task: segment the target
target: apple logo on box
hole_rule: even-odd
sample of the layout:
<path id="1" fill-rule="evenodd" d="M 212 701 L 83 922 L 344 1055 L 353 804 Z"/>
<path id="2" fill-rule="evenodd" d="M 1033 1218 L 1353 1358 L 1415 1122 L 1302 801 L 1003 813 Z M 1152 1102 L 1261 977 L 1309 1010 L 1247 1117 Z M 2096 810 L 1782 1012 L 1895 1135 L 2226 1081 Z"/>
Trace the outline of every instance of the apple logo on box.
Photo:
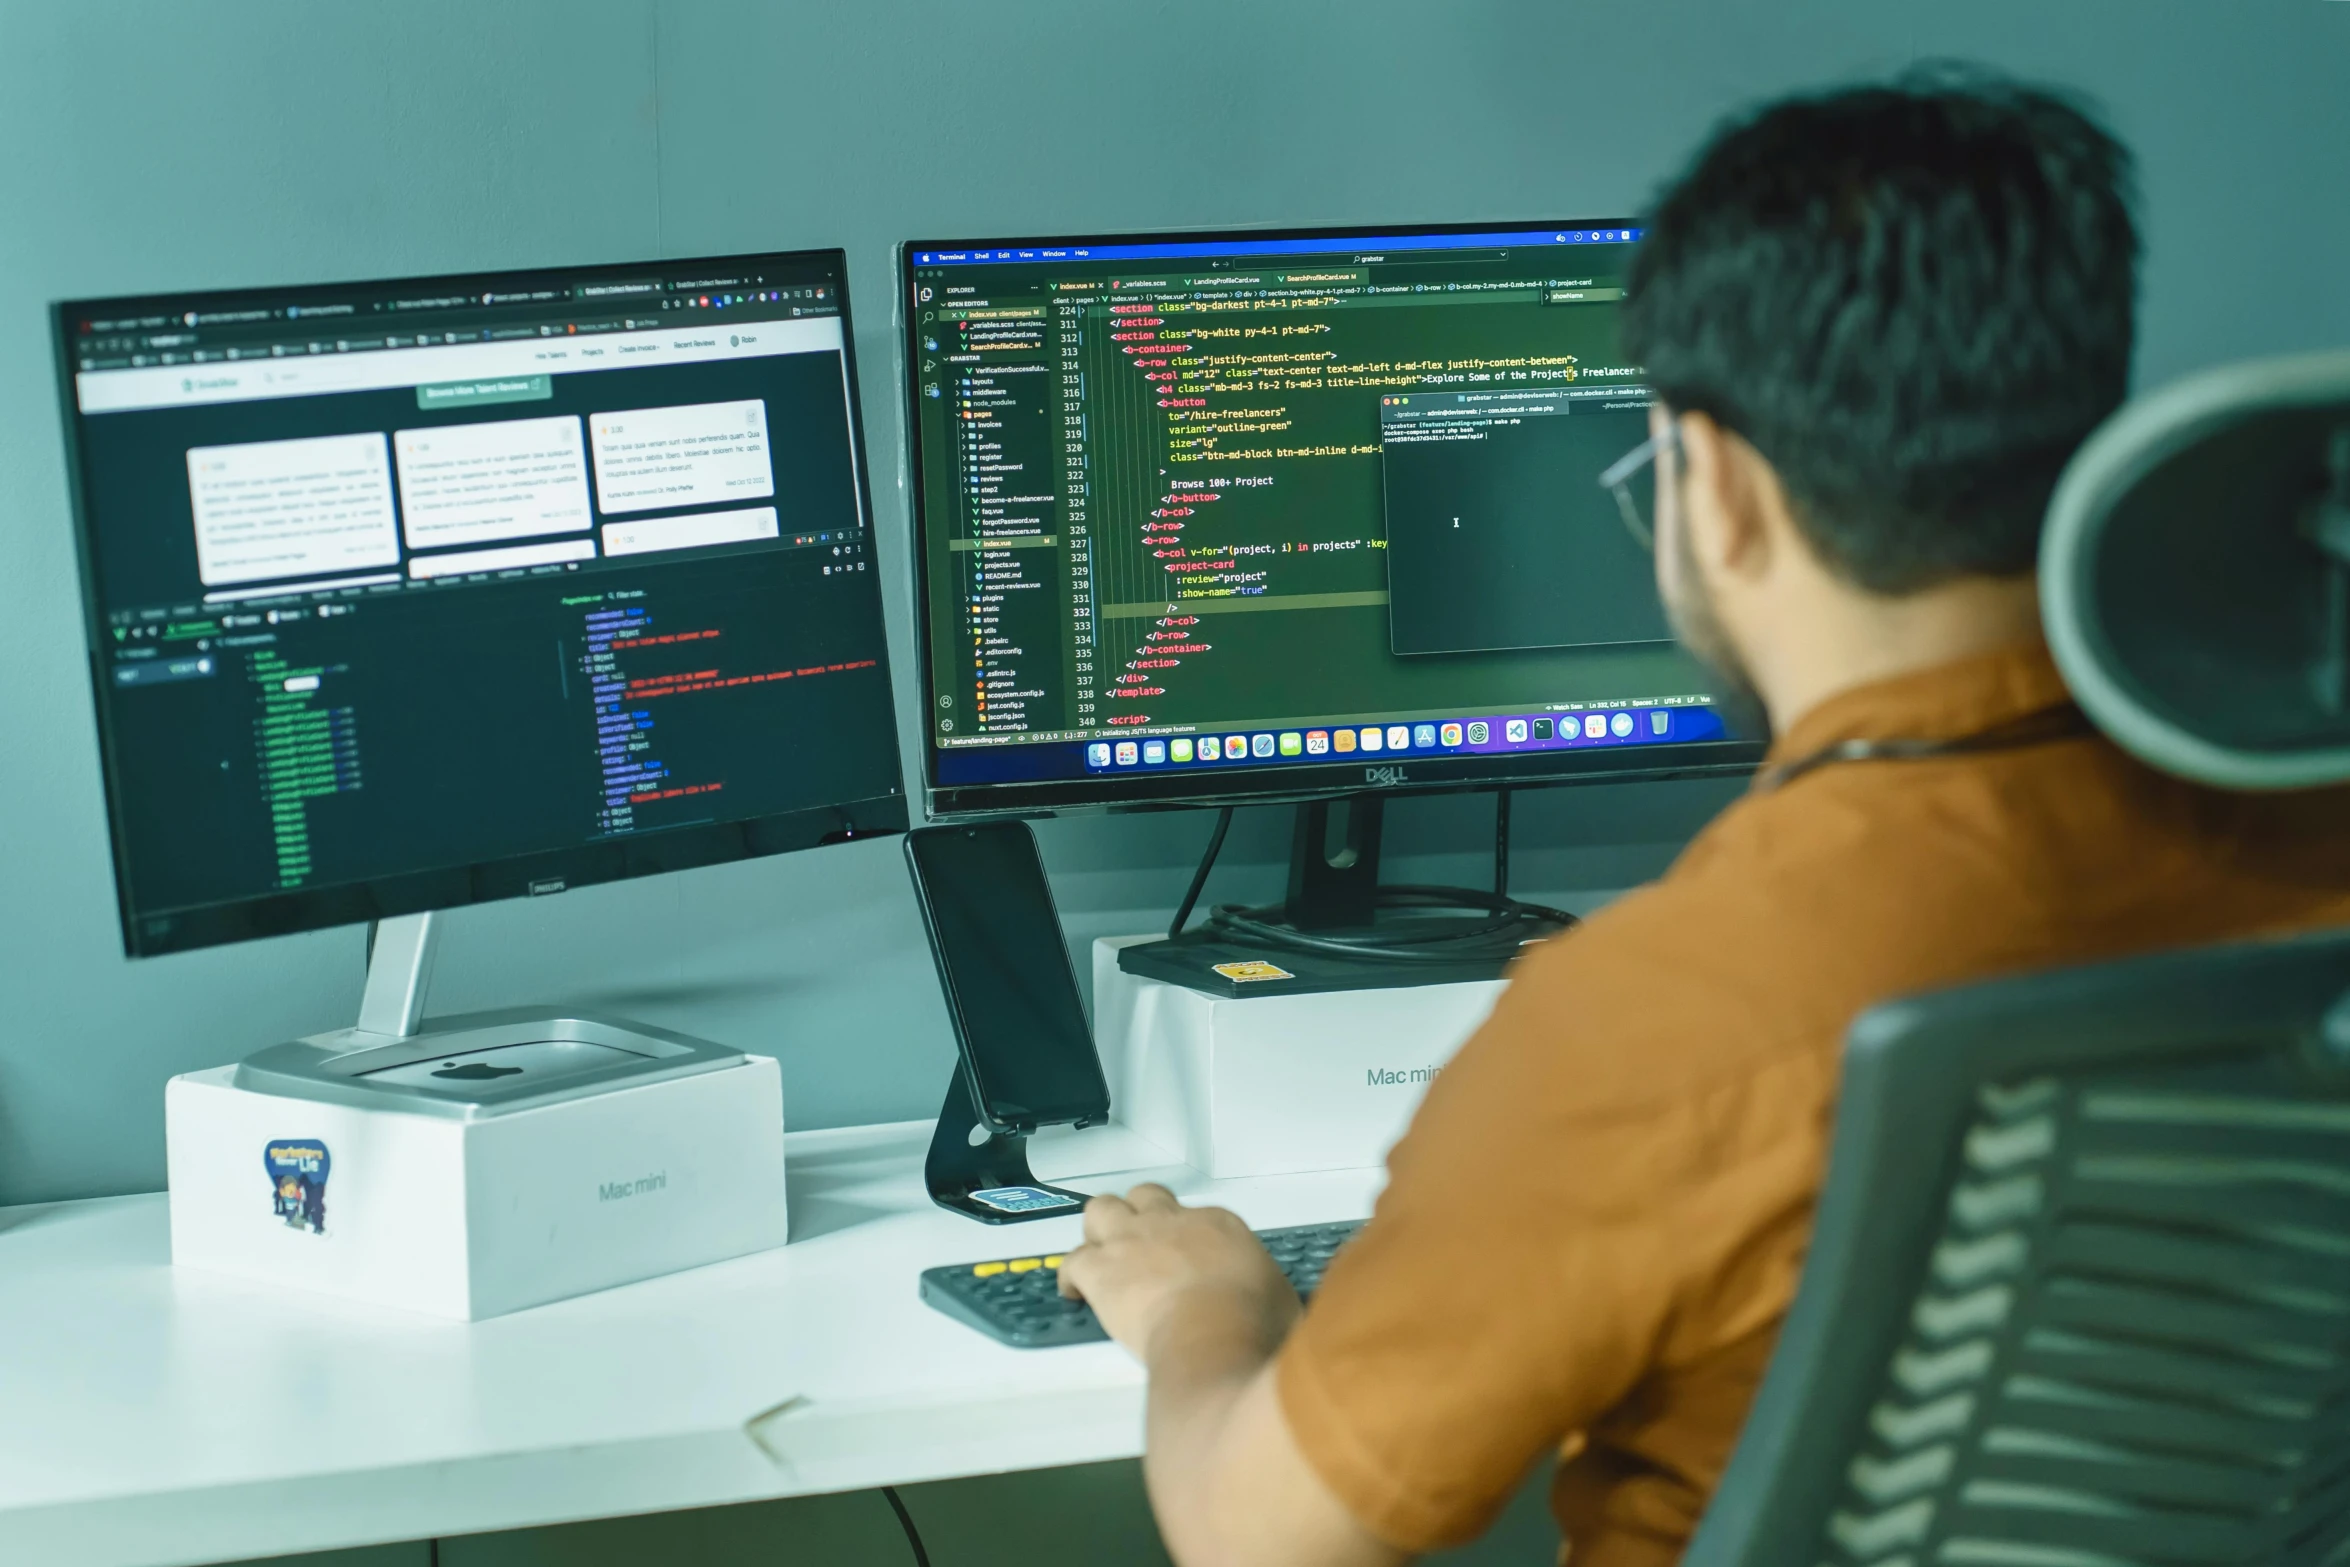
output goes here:
<path id="1" fill-rule="evenodd" d="M 501 1067 L 482 1062 L 470 1062 L 463 1065 L 450 1063 L 430 1074 L 438 1079 L 472 1082 L 487 1081 L 510 1075 L 520 1075 L 524 1069 L 519 1067 Z"/>

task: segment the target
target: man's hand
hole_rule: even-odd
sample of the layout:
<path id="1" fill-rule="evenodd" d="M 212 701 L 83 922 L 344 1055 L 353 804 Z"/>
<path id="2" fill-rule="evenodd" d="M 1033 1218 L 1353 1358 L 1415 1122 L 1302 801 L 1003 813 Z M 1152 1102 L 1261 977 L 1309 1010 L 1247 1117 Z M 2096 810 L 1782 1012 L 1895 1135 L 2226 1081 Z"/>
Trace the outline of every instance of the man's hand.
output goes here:
<path id="1" fill-rule="evenodd" d="M 1217 1208 L 1184 1208 L 1166 1187 L 1146 1183 L 1126 1195 L 1094 1197 L 1084 1210 L 1085 1244 L 1066 1254 L 1059 1275 L 1062 1293 L 1086 1299 L 1110 1335 L 1136 1355 L 1150 1372 L 1145 1475 L 1168 1552 L 1181 1567 L 1399 1567 L 1407 1558 L 1365 1531 L 1306 1462 L 1288 1428 L 1275 1392 L 1272 1359 L 1302 1312 L 1300 1299 L 1263 1246 L 1234 1214 Z"/>
<path id="2" fill-rule="evenodd" d="M 1257 1357 L 1271 1356 L 1302 1310 L 1297 1295 L 1266 1250 L 1236 1215 L 1217 1208 L 1184 1208 L 1166 1187 L 1145 1183 L 1122 1198 L 1108 1195 L 1093 1197 L 1084 1210 L 1085 1243 L 1067 1254 L 1059 1273 L 1062 1293 L 1087 1300 L 1108 1333 L 1148 1366 L 1169 1343 L 1166 1330 L 1193 1327 L 1237 1331 Z"/>

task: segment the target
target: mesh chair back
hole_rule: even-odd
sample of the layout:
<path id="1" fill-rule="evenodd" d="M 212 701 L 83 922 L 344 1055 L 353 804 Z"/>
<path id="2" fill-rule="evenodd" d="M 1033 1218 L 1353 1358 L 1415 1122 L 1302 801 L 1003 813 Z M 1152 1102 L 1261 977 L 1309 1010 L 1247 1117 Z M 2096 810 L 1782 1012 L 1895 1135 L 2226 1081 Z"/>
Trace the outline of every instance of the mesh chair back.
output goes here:
<path id="1" fill-rule="evenodd" d="M 2350 1564 L 2350 1005 L 2350 934 L 2212 950 L 1981 986 L 1880 1009 L 1854 1027 L 1834 1155 L 1806 1281 L 1746 1435 L 1688 1560 L 1692 1567 L 1799 1563 L 1838 1567 L 2185 1567 L 2239 1563 Z"/>

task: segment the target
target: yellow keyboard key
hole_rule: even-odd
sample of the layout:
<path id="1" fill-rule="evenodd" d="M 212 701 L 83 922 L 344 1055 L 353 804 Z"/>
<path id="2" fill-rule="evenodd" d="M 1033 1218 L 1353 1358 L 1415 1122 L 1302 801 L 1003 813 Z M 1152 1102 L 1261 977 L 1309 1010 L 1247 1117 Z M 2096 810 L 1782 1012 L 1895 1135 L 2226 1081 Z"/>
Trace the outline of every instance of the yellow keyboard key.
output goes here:
<path id="1" fill-rule="evenodd" d="M 974 1276 L 987 1277 L 1006 1272 L 1006 1264 L 999 1261 L 978 1264 L 973 1267 Z"/>
<path id="2" fill-rule="evenodd" d="M 1043 1264 L 1040 1258 L 1025 1258 L 1012 1261 L 1008 1263 L 1009 1271 L 1015 1273 L 1023 1273 L 1037 1269 Z"/>
<path id="3" fill-rule="evenodd" d="M 1043 1260 L 1043 1265 L 1046 1269 L 1057 1270 L 1061 1267 L 1065 1257 L 1060 1254 L 1046 1256 Z"/>

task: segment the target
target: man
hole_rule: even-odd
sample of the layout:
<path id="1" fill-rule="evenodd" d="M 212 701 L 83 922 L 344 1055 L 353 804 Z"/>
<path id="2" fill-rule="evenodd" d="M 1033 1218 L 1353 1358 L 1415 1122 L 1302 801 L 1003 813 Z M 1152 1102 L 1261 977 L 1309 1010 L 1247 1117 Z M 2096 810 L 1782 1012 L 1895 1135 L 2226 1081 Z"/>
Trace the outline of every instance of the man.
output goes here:
<path id="1" fill-rule="evenodd" d="M 2221 797 L 2148 772 L 2084 729 L 2040 641 L 2033 569 L 2040 516 L 2068 454 L 2125 396 L 2137 252 L 2125 151 L 2084 115 L 2051 96 L 1990 83 L 1920 80 L 1780 104 L 1720 134 L 1662 200 L 1637 255 L 1624 330 L 1656 393 L 1652 510 L 1660 587 L 1680 636 L 1777 734 L 1756 788 L 1697 839 L 1668 874 L 1524 961 L 1491 1019 L 1428 1093 L 1371 1222 L 1336 1262 L 1307 1312 L 1239 1221 L 1150 1188 L 1094 1202 L 1061 1278 L 1150 1370 L 1147 1478 L 1165 1539 L 1184 1567 L 1372 1567 L 1466 1540 L 1482 1530 L 1539 1454 L 1561 1452 L 1553 1499 L 1575 1567 L 1638 1567 L 1677 1560 L 1731 1451 L 1795 1287 L 1823 1170 L 1843 1031 L 1857 1012 L 1886 997 L 2022 970 L 2350 920 L 2350 846 L 2341 799 Z"/>

